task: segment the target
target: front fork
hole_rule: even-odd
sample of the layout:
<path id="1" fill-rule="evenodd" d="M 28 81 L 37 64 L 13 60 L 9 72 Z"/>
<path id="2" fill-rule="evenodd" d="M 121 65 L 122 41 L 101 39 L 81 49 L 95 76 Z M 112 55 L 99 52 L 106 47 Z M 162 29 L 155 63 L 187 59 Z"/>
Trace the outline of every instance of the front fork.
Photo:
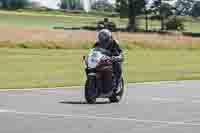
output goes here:
<path id="1" fill-rule="evenodd" d="M 87 78 L 86 85 L 88 93 L 89 96 L 92 97 L 97 97 L 98 95 L 97 82 L 96 83 L 97 80 L 95 75 L 88 75 Z"/>

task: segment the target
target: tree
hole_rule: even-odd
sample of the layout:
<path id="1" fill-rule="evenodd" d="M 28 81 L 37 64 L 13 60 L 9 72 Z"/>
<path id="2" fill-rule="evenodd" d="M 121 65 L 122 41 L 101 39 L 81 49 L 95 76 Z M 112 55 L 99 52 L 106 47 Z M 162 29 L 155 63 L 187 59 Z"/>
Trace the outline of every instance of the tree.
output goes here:
<path id="1" fill-rule="evenodd" d="M 154 13 L 154 14 L 158 16 L 160 21 L 161 21 L 161 30 L 164 30 L 165 28 L 165 19 L 168 19 L 169 16 L 173 15 L 173 11 L 174 7 L 167 2 L 172 1 L 170 0 L 154 0 L 151 9 Z"/>
<path id="2" fill-rule="evenodd" d="M 128 3 L 128 16 L 129 20 L 128 25 L 127 27 L 128 31 L 136 31 L 136 17 L 140 14 L 141 14 L 144 8 L 145 8 L 146 2 L 145 0 L 129 0 Z"/>
<path id="3" fill-rule="evenodd" d="M 176 15 L 190 15 L 191 13 L 192 8 L 195 2 L 195 0 L 177 0 L 176 4 L 175 2 L 176 11 Z"/>
<path id="4" fill-rule="evenodd" d="M 200 15 L 200 1 L 196 1 L 191 11 L 191 15 L 194 17 L 199 17 Z"/>
<path id="5" fill-rule="evenodd" d="M 166 29 L 169 30 L 174 30 L 183 31 L 185 26 L 184 25 L 184 20 L 180 18 L 176 17 L 172 16 L 174 17 L 170 17 L 167 21 L 165 25 L 166 25 Z"/>
<path id="6" fill-rule="evenodd" d="M 8 8 L 9 1 L 7 0 L 0 0 L 1 6 L 1 8 L 5 8 L 3 9 Z"/>
<path id="7" fill-rule="evenodd" d="M 80 4 L 80 0 L 61 0 L 60 8 L 63 9 L 72 9 L 70 10 L 76 9 L 80 9 L 81 8 Z"/>
<path id="8" fill-rule="evenodd" d="M 61 0 L 61 1 L 60 5 L 59 5 L 61 9 L 68 9 L 68 0 Z"/>
<path id="9" fill-rule="evenodd" d="M 126 0 L 116 0 L 116 11 L 120 13 L 120 18 L 123 18 L 128 17 L 128 1 Z"/>
<path id="10" fill-rule="evenodd" d="M 0 0 L 1 6 L 2 8 L 7 9 L 17 9 L 26 7 L 29 3 L 28 0 Z"/>
<path id="11" fill-rule="evenodd" d="M 118 0 L 116 1 L 117 3 L 117 7 L 120 8 L 120 12 L 121 16 L 127 16 L 129 21 L 128 22 L 127 30 L 130 31 L 136 31 L 136 17 L 140 14 L 141 14 L 143 9 L 145 8 L 146 2 L 145 0 Z"/>
<path id="12" fill-rule="evenodd" d="M 173 15 L 173 11 L 174 7 L 171 5 L 167 3 L 163 3 L 161 7 L 161 13 L 164 18 L 168 18 L 168 17 Z"/>

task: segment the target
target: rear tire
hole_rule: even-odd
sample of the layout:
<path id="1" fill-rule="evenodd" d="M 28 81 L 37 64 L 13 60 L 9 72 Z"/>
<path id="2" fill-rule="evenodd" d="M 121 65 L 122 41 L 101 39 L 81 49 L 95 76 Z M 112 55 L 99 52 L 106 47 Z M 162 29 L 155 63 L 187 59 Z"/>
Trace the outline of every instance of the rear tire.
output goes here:
<path id="1" fill-rule="evenodd" d="M 96 102 L 96 97 L 94 93 L 93 95 L 92 89 L 94 89 L 95 85 L 94 81 L 95 83 L 94 79 L 87 79 L 85 86 L 85 98 L 87 103 L 91 104 L 95 104 Z"/>
<path id="2" fill-rule="evenodd" d="M 119 83 L 117 91 L 115 92 L 114 93 L 111 97 L 109 97 L 110 102 L 115 103 L 117 103 L 121 101 L 124 91 L 124 82 L 123 78 L 121 78 L 120 83 Z"/>

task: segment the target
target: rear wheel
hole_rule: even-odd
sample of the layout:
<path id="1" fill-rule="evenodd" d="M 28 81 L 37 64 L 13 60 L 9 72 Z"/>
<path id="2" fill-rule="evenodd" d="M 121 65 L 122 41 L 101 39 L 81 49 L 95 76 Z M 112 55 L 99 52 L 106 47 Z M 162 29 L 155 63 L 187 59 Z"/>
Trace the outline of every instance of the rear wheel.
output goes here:
<path id="1" fill-rule="evenodd" d="M 110 102 L 116 103 L 121 101 L 119 100 L 123 99 L 122 98 L 124 91 L 124 81 L 122 77 L 119 83 L 118 87 L 114 93 L 111 97 L 109 97 Z"/>
<path id="2" fill-rule="evenodd" d="M 96 102 L 96 95 L 93 90 L 95 90 L 95 80 L 93 79 L 87 79 L 85 86 L 85 98 L 87 102 L 87 103 L 91 104 L 95 104 Z"/>

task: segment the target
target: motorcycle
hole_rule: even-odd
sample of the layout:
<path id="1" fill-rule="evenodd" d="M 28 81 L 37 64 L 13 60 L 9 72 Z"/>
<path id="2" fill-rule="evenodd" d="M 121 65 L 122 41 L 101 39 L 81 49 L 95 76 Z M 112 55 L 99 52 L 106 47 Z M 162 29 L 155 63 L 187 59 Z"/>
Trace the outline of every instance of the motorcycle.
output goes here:
<path id="1" fill-rule="evenodd" d="M 99 98 L 107 98 L 111 101 L 109 102 L 120 102 L 120 101 L 122 98 L 124 91 L 124 81 L 122 76 L 120 79 L 116 79 L 116 75 L 115 74 L 113 71 L 113 63 L 116 62 L 121 63 L 122 61 L 117 60 L 113 59 L 110 55 L 112 54 L 107 50 L 102 48 L 94 48 L 89 52 L 88 56 L 84 56 L 85 66 L 86 66 L 85 70 L 87 77 L 87 79 L 85 85 L 85 97 L 86 101 L 90 104 L 92 104 L 96 103 L 96 99 Z"/>

